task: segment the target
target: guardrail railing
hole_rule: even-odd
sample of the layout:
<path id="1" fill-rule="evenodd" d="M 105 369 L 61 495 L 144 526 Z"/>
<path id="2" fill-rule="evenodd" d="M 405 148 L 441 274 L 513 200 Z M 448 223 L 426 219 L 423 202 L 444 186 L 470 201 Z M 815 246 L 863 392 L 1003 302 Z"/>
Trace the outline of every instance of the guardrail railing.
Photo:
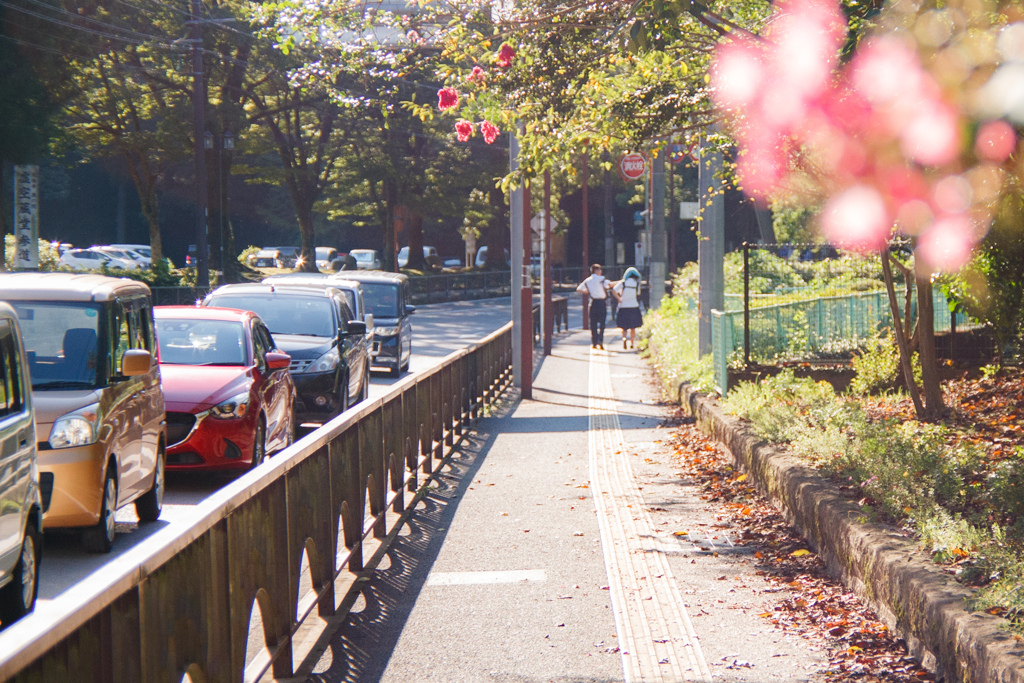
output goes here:
<path id="1" fill-rule="evenodd" d="M 0 634 L 0 679 L 30 682 L 180 682 L 187 673 L 193 683 L 257 681 L 270 671 L 275 678 L 292 676 L 320 633 L 312 614 L 324 619 L 344 615 L 354 601 L 368 566 L 363 557 L 379 558 L 416 500 L 427 492 L 419 477 L 431 477 L 484 408 L 493 403 L 511 381 L 512 342 L 511 323 L 472 346 L 451 354 L 433 369 L 396 383 L 384 397 L 361 403 L 197 505 L 190 518 L 158 532 L 61 596 Z M 257 654 L 248 651 L 254 609 L 264 625 Z"/>

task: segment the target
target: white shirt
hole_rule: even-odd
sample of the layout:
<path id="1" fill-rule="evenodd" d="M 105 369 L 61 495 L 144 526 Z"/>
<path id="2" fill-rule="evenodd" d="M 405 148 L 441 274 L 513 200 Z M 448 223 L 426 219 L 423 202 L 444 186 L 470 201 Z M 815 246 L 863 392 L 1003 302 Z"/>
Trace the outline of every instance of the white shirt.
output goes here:
<path id="1" fill-rule="evenodd" d="M 603 275 L 597 274 L 591 274 L 577 287 L 577 291 L 583 292 L 585 288 L 592 299 L 605 299 L 608 295 L 606 289 L 608 281 Z"/>
<path id="2" fill-rule="evenodd" d="M 639 308 L 639 303 L 638 298 L 639 284 L 636 279 L 632 278 L 626 280 L 620 281 L 614 285 L 613 289 L 621 297 L 619 305 L 620 308 Z"/>

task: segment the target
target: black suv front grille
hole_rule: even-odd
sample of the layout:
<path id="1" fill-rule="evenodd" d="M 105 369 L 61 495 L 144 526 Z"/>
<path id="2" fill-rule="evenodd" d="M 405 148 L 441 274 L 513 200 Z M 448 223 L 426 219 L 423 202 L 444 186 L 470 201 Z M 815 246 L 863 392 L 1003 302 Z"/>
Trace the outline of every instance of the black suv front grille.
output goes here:
<path id="1" fill-rule="evenodd" d="M 166 415 L 168 447 L 173 446 L 185 440 L 191 432 L 196 422 L 196 416 L 190 413 L 176 412 L 167 412 Z"/>

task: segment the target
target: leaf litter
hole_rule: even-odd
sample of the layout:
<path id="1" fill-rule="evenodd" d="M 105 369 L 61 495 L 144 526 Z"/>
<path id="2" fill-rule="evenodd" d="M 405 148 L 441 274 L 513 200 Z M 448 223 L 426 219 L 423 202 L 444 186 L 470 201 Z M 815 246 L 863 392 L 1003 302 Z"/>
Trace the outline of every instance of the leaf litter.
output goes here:
<path id="1" fill-rule="evenodd" d="M 700 488 L 702 499 L 718 507 L 718 512 L 732 524 L 737 544 L 752 549 L 757 573 L 770 585 L 760 593 L 779 594 L 769 600 L 770 609 L 758 615 L 784 634 L 801 637 L 811 647 L 826 653 L 829 663 L 819 674 L 826 683 L 857 682 L 911 683 L 936 680 L 908 652 L 904 642 L 893 634 L 870 607 L 827 572 L 824 563 L 767 499 L 759 495 L 745 473 L 737 471 L 728 455 L 699 431 L 690 418 L 683 418 L 675 420 L 671 441 L 673 464 L 681 474 Z M 735 661 L 728 668 L 750 666 L 745 662 Z M 674 535 L 689 536 L 689 530 L 679 530 Z"/>

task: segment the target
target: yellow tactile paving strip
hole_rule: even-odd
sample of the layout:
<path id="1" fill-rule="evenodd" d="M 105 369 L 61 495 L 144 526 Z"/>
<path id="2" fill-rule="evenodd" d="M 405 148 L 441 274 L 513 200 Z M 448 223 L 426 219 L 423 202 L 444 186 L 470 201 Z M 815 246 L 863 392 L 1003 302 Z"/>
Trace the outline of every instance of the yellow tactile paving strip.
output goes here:
<path id="1" fill-rule="evenodd" d="M 608 353 L 600 350 L 590 350 L 589 400 L 590 484 L 597 511 L 613 609 L 626 682 L 712 681 L 711 675 L 667 560 L 656 538 L 654 526 L 632 473 L 621 431 L 616 402 L 613 395 Z"/>

